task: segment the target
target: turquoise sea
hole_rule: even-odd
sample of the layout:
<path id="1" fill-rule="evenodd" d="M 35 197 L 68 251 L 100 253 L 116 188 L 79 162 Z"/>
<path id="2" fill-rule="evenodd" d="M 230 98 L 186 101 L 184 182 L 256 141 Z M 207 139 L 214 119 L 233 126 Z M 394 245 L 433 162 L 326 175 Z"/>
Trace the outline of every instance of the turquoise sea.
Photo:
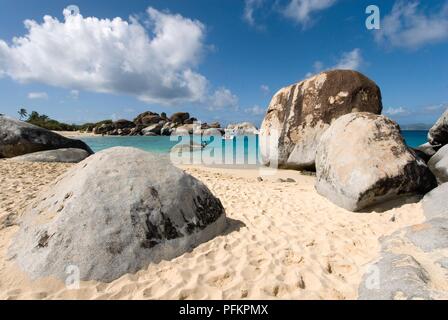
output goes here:
<path id="1" fill-rule="evenodd" d="M 81 139 L 85 142 L 96 152 L 109 148 L 117 146 L 125 146 L 138 148 L 150 152 L 164 154 L 168 154 L 173 147 L 181 140 L 173 140 L 169 137 L 145 137 L 141 136 L 131 137 L 114 137 L 108 136 L 106 137 L 86 137 Z M 224 155 L 230 155 L 234 161 L 243 161 L 254 157 L 258 163 L 259 158 L 259 152 L 258 139 L 254 138 L 250 142 L 248 138 L 239 137 L 233 140 L 222 140 L 221 144 Z M 407 144 L 411 147 L 416 147 L 426 142 L 427 140 L 427 131 L 402 131 Z"/>

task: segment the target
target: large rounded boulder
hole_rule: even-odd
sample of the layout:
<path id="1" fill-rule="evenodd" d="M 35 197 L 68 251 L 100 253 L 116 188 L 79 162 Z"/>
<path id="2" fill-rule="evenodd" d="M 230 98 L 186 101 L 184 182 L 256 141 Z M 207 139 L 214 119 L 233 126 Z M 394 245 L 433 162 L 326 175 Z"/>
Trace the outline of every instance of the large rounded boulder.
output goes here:
<path id="1" fill-rule="evenodd" d="M 36 152 L 50 150 L 65 148 L 85 149 L 91 155 L 93 152 L 85 143 L 79 140 L 70 139 L 53 132 L 25 122 L 20 121 L 4 116 L 0 116 L 0 158 L 10 158 Z"/>
<path id="2" fill-rule="evenodd" d="M 128 273 L 134 273 L 150 264 L 181 255 L 199 244 L 209 240 L 223 232 L 226 226 L 225 212 L 219 199 L 215 198 L 204 184 L 157 156 L 132 148 L 117 147 L 100 152 L 80 163 L 60 177 L 49 189 L 38 196 L 34 205 L 25 213 L 20 230 L 10 248 L 10 255 L 33 279 L 49 276 L 65 279 L 67 269 L 79 270 L 80 280 L 96 280 L 106 282 L 112 281 Z"/>
<path id="3" fill-rule="evenodd" d="M 339 118 L 332 125 L 322 136 L 316 155 L 316 165 L 317 177 L 316 188 L 318 192 L 339 206 L 351 211 L 358 211 L 370 206 L 406 195 L 424 194 L 437 186 L 437 181 L 422 159 L 407 147 L 401 135 L 399 126 L 394 122 L 386 117 L 363 112 L 346 115 Z"/>
<path id="4" fill-rule="evenodd" d="M 431 128 L 428 134 L 428 138 L 429 142 L 433 145 L 444 145 L 448 144 L 448 108 L 444 113 L 438 120 L 435 125 Z"/>
<path id="5" fill-rule="evenodd" d="M 135 118 L 133 122 L 138 126 L 148 126 L 150 125 L 159 123 L 162 119 L 159 115 L 159 114 L 149 111 L 148 111 L 139 115 Z"/>
<path id="6" fill-rule="evenodd" d="M 266 165 L 278 164 L 279 168 L 302 169 L 314 169 L 316 149 L 321 136 L 335 119 L 352 112 L 368 112 L 380 114 L 382 110 L 382 101 L 380 89 L 374 82 L 358 72 L 347 70 L 334 70 L 321 73 L 309 79 L 282 89 L 274 96 L 270 104 L 261 128 L 261 150 L 263 161 Z"/>
<path id="7" fill-rule="evenodd" d="M 448 145 L 446 145 L 438 151 L 435 155 L 431 157 L 428 163 L 428 165 L 430 169 L 436 177 L 439 183 L 443 183 L 448 182 Z"/>
<path id="8" fill-rule="evenodd" d="M 185 124 L 185 120 L 186 121 L 190 118 L 190 114 L 185 112 L 180 112 L 173 114 L 170 119 L 171 121 L 172 122 L 179 125 Z"/>

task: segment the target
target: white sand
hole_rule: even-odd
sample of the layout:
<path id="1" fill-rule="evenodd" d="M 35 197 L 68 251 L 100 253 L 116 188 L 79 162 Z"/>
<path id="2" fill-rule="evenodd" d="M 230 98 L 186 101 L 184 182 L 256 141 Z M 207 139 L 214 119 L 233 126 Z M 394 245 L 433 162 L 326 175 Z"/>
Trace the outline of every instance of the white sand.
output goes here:
<path id="1" fill-rule="evenodd" d="M 78 139 L 84 137 L 89 137 L 102 136 L 91 133 L 76 131 L 52 131 L 54 132 L 65 137 L 69 138 Z"/>
<path id="2" fill-rule="evenodd" d="M 165 261 L 157 265 L 152 265 L 134 275 L 127 275 L 111 283 L 83 282 L 79 290 L 69 290 L 59 280 L 45 279 L 33 282 L 10 261 L 6 261 L 6 252 L 12 237 L 19 227 L 15 226 L 0 230 L 0 299 L 235 299 L 355 299 L 365 265 L 377 257 L 379 250 L 379 237 L 390 234 L 402 227 L 421 223 L 424 219 L 420 204 L 407 204 L 382 213 L 351 213 L 337 207 L 316 193 L 314 189 L 314 178 L 290 171 L 283 171 L 263 182 L 257 182 L 258 170 L 241 170 L 194 168 L 186 168 L 187 171 L 207 184 L 214 194 L 221 199 L 230 222 L 227 233 L 208 242 L 172 261 Z M 0 224 L 9 216 L 21 215 L 25 206 L 31 203 L 36 193 L 70 166 L 65 164 L 23 164 L 0 160 Z M 275 181 L 279 176 L 295 178 L 297 183 L 280 183 Z"/>

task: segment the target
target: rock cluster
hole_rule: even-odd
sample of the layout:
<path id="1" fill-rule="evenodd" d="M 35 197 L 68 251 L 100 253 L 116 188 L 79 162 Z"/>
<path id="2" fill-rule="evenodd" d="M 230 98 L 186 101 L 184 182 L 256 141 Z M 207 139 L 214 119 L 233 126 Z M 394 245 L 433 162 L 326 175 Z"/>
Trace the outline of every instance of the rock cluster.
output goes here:
<path id="1" fill-rule="evenodd" d="M 380 89 L 374 82 L 356 71 L 344 70 L 333 70 L 324 72 L 299 83 L 281 89 L 272 99 L 260 130 L 260 140 L 262 157 L 265 164 L 276 162 L 280 168 L 293 169 L 314 169 L 316 151 L 322 134 L 328 129 L 332 122 L 341 116 L 354 112 L 370 112 L 374 114 L 380 114 L 382 110 L 382 101 Z"/>
<path id="2" fill-rule="evenodd" d="M 409 196 L 423 196 L 438 185 L 434 173 L 440 181 L 445 181 L 447 173 L 446 169 L 445 153 L 435 154 L 441 145 L 436 146 L 432 143 L 444 144 L 446 131 L 446 115 L 441 118 L 431 132 L 429 144 L 413 150 L 407 146 L 396 123 L 381 114 L 382 110 L 381 90 L 374 82 L 358 72 L 347 70 L 333 70 L 321 73 L 301 82 L 282 89 L 273 97 L 262 125 L 260 135 L 260 145 L 263 162 L 267 165 L 283 168 L 316 171 L 316 188 L 318 192 L 339 206 L 351 211 L 360 211 L 387 201 Z M 426 166 L 428 160 L 432 171 Z"/>
<path id="3" fill-rule="evenodd" d="M 164 113 L 160 114 L 148 111 L 139 115 L 132 121 L 127 120 L 109 121 L 100 122 L 97 126 L 91 127 L 87 131 L 95 134 L 117 136 L 170 136 L 177 131 L 184 132 L 186 131 L 193 135 L 193 126 L 198 121 L 195 117 L 190 117 L 190 113 L 180 112 L 176 113 L 169 117 Z M 202 123 L 196 131 L 200 134 L 212 129 L 214 129 L 213 134 L 218 135 L 223 135 L 224 131 L 219 123 L 211 123 L 213 124 Z"/>

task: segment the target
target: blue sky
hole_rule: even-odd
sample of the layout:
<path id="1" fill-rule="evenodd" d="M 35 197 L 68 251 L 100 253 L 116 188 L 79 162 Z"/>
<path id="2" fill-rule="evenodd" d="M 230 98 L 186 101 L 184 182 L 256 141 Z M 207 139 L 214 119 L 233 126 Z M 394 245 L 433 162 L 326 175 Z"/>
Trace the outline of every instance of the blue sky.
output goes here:
<path id="1" fill-rule="evenodd" d="M 137 114 L 147 110 L 170 113 L 188 111 L 201 120 L 210 122 L 217 119 L 225 123 L 237 121 L 251 121 L 259 125 L 270 100 L 277 90 L 322 70 L 338 67 L 357 69 L 375 81 L 381 87 L 385 114 L 402 124 L 417 123 L 432 123 L 448 106 L 448 0 L 419 1 L 307 0 L 165 0 L 54 1 L 0 0 L 0 112 L 15 117 L 20 107 L 46 114 L 61 121 L 81 123 L 105 119 L 134 118 Z M 365 27 L 366 7 L 371 4 L 378 5 L 381 15 L 381 30 L 369 30 Z M 81 15 L 62 11 L 70 5 L 77 5 Z"/>

